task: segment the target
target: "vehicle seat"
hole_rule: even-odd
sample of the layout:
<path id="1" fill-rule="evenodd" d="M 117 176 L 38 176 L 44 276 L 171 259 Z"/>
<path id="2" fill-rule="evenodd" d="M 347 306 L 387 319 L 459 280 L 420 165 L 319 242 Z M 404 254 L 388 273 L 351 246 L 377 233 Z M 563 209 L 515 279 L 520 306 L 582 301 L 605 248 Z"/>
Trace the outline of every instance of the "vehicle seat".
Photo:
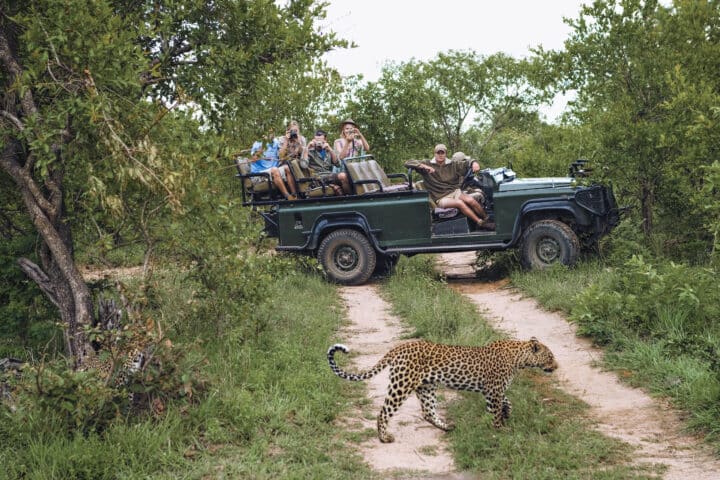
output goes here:
<path id="1" fill-rule="evenodd" d="M 383 192 L 390 192 L 405 191 L 409 190 L 409 182 L 405 174 L 400 173 L 390 174 L 386 174 L 382 167 L 378 163 L 376 160 L 372 159 L 367 162 L 370 170 L 381 183 Z M 395 178 L 401 178 L 405 180 L 404 182 L 392 183 L 391 179 Z"/>
<path id="2" fill-rule="evenodd" d="M 431 205 L 433 217 L 434 218 L 439 220 L 452 218 L 456 217 L 461 212 L 456 208 L 442 208 L 437 206 L 433 199 L 429 197 L 429 200 Z M 424 182 L 421 180 L 413 183 L 414 188 L 418 190 L 425 190 Z"/>
<path id="3" fill-rule="evenodd" d="M 363 159 L 359 161 L 344 161 L 345 165 L 356 194 L 396 192 L 409 190 L 409 181 L 406 175 L 401 173 L 391 174 L 387 175 L 378 162 L 370 157 L 369 159 Z M 391 179 L 400 178 L 406 181 L 393 184 Z"/>
<path id="4" fill-rule="evenodd" d="M 313 198 L 327 196 L 335 196 L 335 191 L 331 186 L 323 184 L 314 169 L 308 166 L 304 168 L 299 160 L 295 159 L 289 163 L 290 171 L 297 185 L 299 195 L 304 198 Z"/>
<path id="5" fill-rule="evenodd" d="M 375 179 L 369 170 L 365 161 L 354 161 L 350 162 L 345 162 L 345 167 L 356 195 L 360 195 L 379 190 L 379 180 Z"/>
<path id="6" fill-rule="evenodd" d="M 251 173 L 251 163 L 249 159 L 242 157 L 238 157 L 234 160 L 238 171 L 237 177 L 241 178 L 243 191 L 248 193 L 250 197 L 250 201 L 255 201 L 265 199 L 270 199 L 275 195 L 279 193 L 276 189 L 269 174 L 265 173 Z M 264 177 L 267 181 L 255 183 L 250 179 L 253 177 Z"/>

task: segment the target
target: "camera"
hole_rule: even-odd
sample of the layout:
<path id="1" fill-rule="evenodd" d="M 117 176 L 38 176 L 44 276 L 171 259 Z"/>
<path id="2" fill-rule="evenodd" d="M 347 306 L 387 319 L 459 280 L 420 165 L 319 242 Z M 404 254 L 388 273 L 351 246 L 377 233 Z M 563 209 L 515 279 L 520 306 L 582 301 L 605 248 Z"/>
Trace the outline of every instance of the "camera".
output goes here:
<path id="1" fill-rule="evenodd" d="M 298 138 L 298 131 L 293 129 L 289 131 L 289 138 L 294 139 L 294 138 Z"/>

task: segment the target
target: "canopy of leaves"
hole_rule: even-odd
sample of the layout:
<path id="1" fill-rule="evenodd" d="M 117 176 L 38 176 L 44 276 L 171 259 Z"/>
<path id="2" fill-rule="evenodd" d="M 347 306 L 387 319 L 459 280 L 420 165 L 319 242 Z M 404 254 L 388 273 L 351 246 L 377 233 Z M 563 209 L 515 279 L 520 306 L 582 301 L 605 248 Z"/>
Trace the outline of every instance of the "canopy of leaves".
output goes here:
<path id="1" fill-rule="evenodd" d="M 42 0 L 5 2 L 0 9 L 1 51 L 9 68 L 1 69 L 0 130 L 5 146 L 18 145 L 12 153 L 18 168 L 28 172 L 22 185 L 0 172 L 0 217 L 5 238 L 28 234 L 31 218 L 21 199 L 28 190 L 41 206 L 58 204 L 56 222 L 69 232 L 63 239 L 72 254 L 79 238 L 85 252 L 92 243 L 101 250 L 143 241 L 147 253 L 167 237 L 168 214 L 193 211 L 200 196 L 204 202 L 213 192 L 198 190 L 208 185 L 198 181 L 198 174 L 210 169 L 223 178 L 233 178 L 219 165 L 229 162 L 230 153 L 292 116 L 313 121 L 317 115 L 308 107 L 327 108 L 339 77 L 321 62 L 323 52 L 348 45 L 318 25 L 324 17 L 324 4 L 313 0 L 301 0 L 278 3 L 270 1 Z M 25 248 L 3 253 L 8 258 L 28 252 Z"/>
<path id="2" fill-rule="evenodd" d="M 720 98 L 720 5 L 716 2 L 697 2 L 677 1 L 667 7 L 655 0 L 607 0 L 584 7 L 579 18 L 569 22 L 573 31 L 562 52 L 540 52 L 556 69 L 556 77 L 561 88 L 577 90 L 573 111 L 574 120 L 593 132 L 596 148 L 590 151 L 596 163 L 605 167 L 605 176 L 615 181 L 626 201 L 638 206 L 646 234 L 658 230 L 669 236 L 707 244 L 707 230 L 702 229 L 706 211 L 696 208 L 703 194 L 703 168 L 717 159 L 720 147 L 720 130 L 718 126 Z"/>
<path id="3" fill-rule="evenodd" d="M 390 164 L 401 165 L 404 158 L 430 156 L 434 144 L 445 143 L 450 150 L 480 151 L 485 143 L 517 113 L 529 109 L 540 101 L 542 94 L 525 80 L 531 66 L 526 62 L 515 60 L 501 53 L 486 57 L 473 52 L 449 51 L 427 62 L 413 60 L 399 64 L 390 64 L 384 67 L 380 81 L 357 85 L 348 101 L 347 109 L 354 119 L 366 127 L 365 134 L 371 141 L 372 150 L 376 156 Z M 485 137 L 479 145 L 469 145 L 463 135 L 470 125 L 484 132 Z"/>

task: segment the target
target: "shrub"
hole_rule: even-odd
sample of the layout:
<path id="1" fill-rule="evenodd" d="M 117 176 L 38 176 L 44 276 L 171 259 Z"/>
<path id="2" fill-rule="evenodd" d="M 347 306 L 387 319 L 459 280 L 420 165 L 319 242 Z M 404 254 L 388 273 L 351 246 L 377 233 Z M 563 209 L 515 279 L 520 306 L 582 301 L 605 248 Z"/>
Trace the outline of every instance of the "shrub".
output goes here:
<path id="1" fill-rule="evenodd" d="M 641 256 L 634 256 L 621 268 L 616 268 L 577 296 L 577 304 L 571 315 L 578 322 L 581 333 L 592 336 L 597 343 L 609 344 L 618 339 L 617 333 L 625 331 L 647 338 L 665 338 L 670 352 L 684 353 L 697 349 L 688 343 L 700 342 L 703 351 L 710 347 L 700 339 L 707 335 L 713 336 L 720 333 L 714 321 L 720 313 L 720 297 L 715 280 L 716 273 L 713 269 L 676 264 L 671 262 L 653 264 L 648 262 Z"/>

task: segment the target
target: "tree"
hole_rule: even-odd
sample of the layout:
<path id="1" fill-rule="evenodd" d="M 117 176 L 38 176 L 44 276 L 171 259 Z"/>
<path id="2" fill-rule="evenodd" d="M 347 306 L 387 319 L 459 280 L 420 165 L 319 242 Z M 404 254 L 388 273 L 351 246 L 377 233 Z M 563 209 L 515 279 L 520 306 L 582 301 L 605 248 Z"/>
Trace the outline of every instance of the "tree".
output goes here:
<path id="1" fill-rule="evenodd" d="M 322 17 L 324 5 L 310 0 L 289 1 L 283 8 L 273 2 L 205 1 L 22 0 L 5 2 L 0 9 L 0 80 L 3 86 L 0 108 L 0 134 L 3 140 L 0 171 L 10 180 L 40 240 L 39 264 L 20 257 L 19 264 L 58 309 L 65 329 L 66 350 L 78 366 L 90 352 L 82 327 L 94 322 L 93 299 L 74 261 L 75 245 L 72 229 L 102 214 L 139 216 L 138 210 L 181 209 L 183 196 L 198 165 L 199 155 L 194 135 L 200 135 L 199 125 L 189 117 L 193 107 L 204 115 L 208 125 L 219 131 L 230 121 L 237 122 L 245 112 L 259 113 L 263 97 L 279 94 L 276 89 L 295 75 L 300 62 L 317 66 L 320 54 L 342 44 L 331 35 L 316 31 L 315 20 Z"/>
<path id="2" fill-rule="evenodd" d="M 702 211 L 692 211 L 689 200 L 696 196 L 702 185 L 702 167 L 708 165 L 718 154 L 717 108 L 720 85 L 716 73 L 720 67 L 720 8 L 717 2 L 678 1 L 667 7 L 654 0 L 598 1 L 583 8 L 578 19 L 569 21 L 573 31 L 562 52 L 538 52 L 556 68 L 556 79 L 561 89 L 575 89 L 578 93 L 573 109 L 574 120 L 595 134 L 597 149 L 593 152 L 597 163 L 615 183 L 624 197 L 638 204 L 644 233 L 650 237 L 658 223 L 666 233 L 682 235 L 687 239 L 702 237 Z"/>
<path id="3" fill-rule="evenodd" d="M 504 127 L 515 112 L 533 108 L 542 98 L 542 92 L 534 88 L 526 79 L 531 65 L 499 53 L 485 58 L 474 52 L 451 51 L 440 54 L 429 62 L 411 61 L 397 65 L 385 66 L 380 81 L 358 86 L 348 104 L 347 110 L 368 126 L 368 137 L 373 139 L 373 152 L 389 157 L 426 156 L 435 143 L 445 143 L 451 151 L 474 148 L 479 151 L 483 146 L 466 145 L 464 133 L 471 124 L 486 133 L 483 144 L 489 141 L 495 133 Z"/>

